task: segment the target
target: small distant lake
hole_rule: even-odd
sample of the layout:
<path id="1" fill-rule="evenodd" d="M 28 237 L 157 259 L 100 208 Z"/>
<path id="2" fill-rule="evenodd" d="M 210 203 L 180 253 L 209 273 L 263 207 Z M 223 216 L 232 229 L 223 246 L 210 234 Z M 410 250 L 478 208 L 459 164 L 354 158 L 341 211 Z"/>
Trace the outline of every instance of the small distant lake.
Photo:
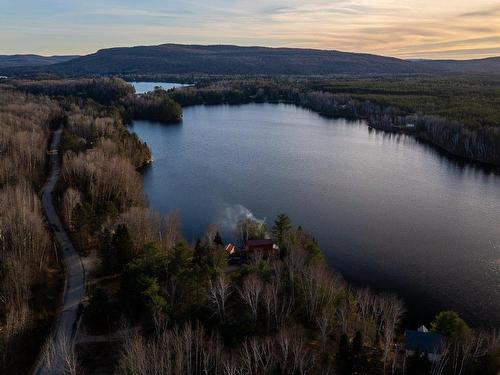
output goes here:
<path id="1" fill-rule="evenodd" d="M 155 82 L 127 82 L 130 84 L 135 87 L 136 93 L 137 94 L 141 94 L 146 93 L 152 91 L 154 91 L 156 87 L 159 87 L 165 90 L 169 90 L 175 88 L 188 86 L 190 85 L 177 83 Z"/>
<path id="2" fill-rule="evenodd" d="M 191 241 L 201 236 L 210 223 L 217 223 L 228 240 L 235 222 L 242 217 L 253 217 L 264 220 L 270 225 L 278 213 L 287 213 L 297 223 L 314 233 L 330 265 L 342 273 L 349 282 L 401 294 L 410 310 L 410 324 L 427 323 L 439 309 L 452 309 L 460 312 L 470 323 L 500 326 L 500 178 L 497 174 L 457 162 L 409 136 L 384 133 L 370 129 L 364 122 L 324 118 L 310 111 L 284 104 L 250 104 L 238 106 L 198 106 L 185 108 L 183 124 L 170 125 L 136 120 L 130 128 L 151 147 L 155 161 L 144 173 L 144 185 L 152 208 L 163 213 L 178 209 L 182 217 L 184 233 Z"/>

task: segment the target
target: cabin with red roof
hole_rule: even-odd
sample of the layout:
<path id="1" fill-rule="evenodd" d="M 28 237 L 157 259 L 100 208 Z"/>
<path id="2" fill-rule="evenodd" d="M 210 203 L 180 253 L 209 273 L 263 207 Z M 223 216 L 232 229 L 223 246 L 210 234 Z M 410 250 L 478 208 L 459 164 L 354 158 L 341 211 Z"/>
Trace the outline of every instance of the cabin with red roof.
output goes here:
<path id="1" fill-rule="evenodd" d="M 261 252 L 265 254 L 274 252 L 274 250 L 277 250 L 277 247 L 272 239 L 262 239 L 258 240 L 247 240 L 245 250 L 250 253 L 255 252 Z"/>
<path id="2" fill-rule="evenodd" d="M 225 246 L 225 251 L 226 251 L 228 255 L 230 255 L 234 253 L 235 253 L 236 249 L 236 246 L 234 244 L 230 243 Z"/>

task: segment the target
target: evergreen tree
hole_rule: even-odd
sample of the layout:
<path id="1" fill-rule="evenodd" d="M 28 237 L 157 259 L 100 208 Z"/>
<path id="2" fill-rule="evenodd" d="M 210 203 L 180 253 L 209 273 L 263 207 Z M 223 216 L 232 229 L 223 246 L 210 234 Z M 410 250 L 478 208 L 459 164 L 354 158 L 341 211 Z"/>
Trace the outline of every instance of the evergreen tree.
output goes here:
<path id="1" fill-rule="evenodd" d="M 99 249 L 101 256 L 103 260 L 103 266 L 106 272 L 113 272 L 113 255 L 112 234 L 109 229 L 105 229 L 100 237 L 99 245 Z"/>
<path id="2" fill-rule="evenodd" d="M 436 317 L 431 326 L 432 331 L 440 333 L 448 338 L 454 339 L 462 337 L 466 334 L 469 329 L 468 325 L 465 322 L 456 312 L 452 311 L 441 311 Z"/>
<path id="3" fill-rule="evenodd" d="M 340 374 L 347 375 L 351 374 L 351 366 L 350 349 L 349 340 L 346 334 L 342 334 L 340 338 L 336 359 L 337 368 Z"/>
<path id="4" fill-rule="evenodd" d="M 284 236 L 292 227 L 290 218 L 287 215 L 283 214 L 279 214 L 276 219 L 274 223 L 272 230 L 273 235 L 278 243 L 278 244 L 282 245 L 283 244 Z"/>
<path id="5" fill-rule="evenodd" d="M 361 333 L 357 331 L 352 343 L 351 350 L 351 368 L 353 373 L 358 374 L 366 374 L 369 369 L 367 358 L 367 354 L 363 345 L 363 339 Z"/>
<path id="6" fill-rule="evenodd" d="M 121 270 L 126 264 L 132 260 L 133 256 L 133 245 L 129 235 L 128 228 L 122 224 L 118 225 L 113 236 L 111 245 L 112 245 L 111 257 L 110 262 L 114 270 Z"/>
<path id="7" fill-rule="evenodd" d="M 223 246 L 224 244 L 221 236 L 219 232 L 220 231 L 217 231 L 214 239 L 214 243 L 217 245 Z"/>

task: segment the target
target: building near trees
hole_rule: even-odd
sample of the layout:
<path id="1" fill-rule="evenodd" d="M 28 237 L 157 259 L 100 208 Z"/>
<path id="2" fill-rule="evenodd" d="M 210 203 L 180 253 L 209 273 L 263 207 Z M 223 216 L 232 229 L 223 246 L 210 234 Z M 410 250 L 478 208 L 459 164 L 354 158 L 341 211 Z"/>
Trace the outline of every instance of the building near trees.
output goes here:
<path id="1" fill-rule="evenodd" d="M 225 247 L 225 251 L 226 251 L 228 255 L 230 255 L 234 253 L 235 253 L 236 249 L 236 246 L 234 244 L 230 243 L 228 243 Z"/>
<path id="2" fill-rule="evenodd" d="M 444 342 L 444 338 L 440 333 L 430 332 L 424 325 L 415 330 L 405 330 L 405 347 L 407 356 L 411 356 L 421 352 L 421 356 L 426 356 L 432 362 L 438 361 L 440 358 L 442 353 Z"/>
<path id="3" fill-rule="evenodd" d="M 249 253 L 262 252 L 264 255 L 267 254 L 273 253 L 275 250 L 279 250 L 278 249 L 277 245 L 275 245 L 273 240 L 271 239 L 260 239 L 258 240 L 248 240 L 246 243 L 245 250 Z"/>

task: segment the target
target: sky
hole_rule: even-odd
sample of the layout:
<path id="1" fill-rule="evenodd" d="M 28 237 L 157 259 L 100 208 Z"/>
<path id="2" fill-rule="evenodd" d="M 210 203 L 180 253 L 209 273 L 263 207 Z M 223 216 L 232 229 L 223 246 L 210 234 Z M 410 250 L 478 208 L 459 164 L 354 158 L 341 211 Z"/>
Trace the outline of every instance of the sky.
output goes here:
<path id="1" fill-rule="evenodd" d="M 0 54 L 34 53 L 43 55 L 68 54 L 88 54 L 102 48 L 169 43 L 202 44 L 227 44 L 330 49 L 354 52 L 364 52 L 406 58 L 449 58 L 458 59 L 500 56 L 500 0 L 271 0 L 25 0 L 0 0 Z"/>

